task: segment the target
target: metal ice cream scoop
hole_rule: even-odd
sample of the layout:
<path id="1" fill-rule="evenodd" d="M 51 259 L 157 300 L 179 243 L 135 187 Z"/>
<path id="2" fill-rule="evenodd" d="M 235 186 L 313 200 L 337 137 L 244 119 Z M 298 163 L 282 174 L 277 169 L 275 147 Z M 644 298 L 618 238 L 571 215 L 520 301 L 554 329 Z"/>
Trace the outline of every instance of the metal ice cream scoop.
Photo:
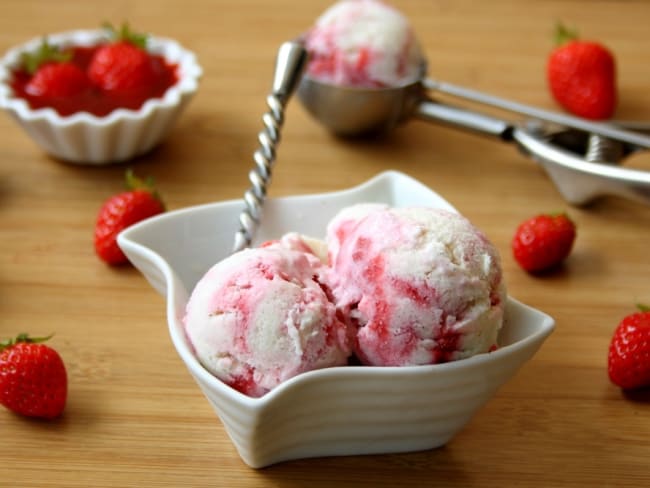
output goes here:
<path id="1" fill-rule="evenodd" d="M 650 131 L 650 123 L 634 125 L 592 122 L 583 119 L 525 105 L 426 77 L 426 63 L 422 63 L 420 79 L 399 86 L 384 88 L 347 87 L 323 82 L 306 75 L 302 77 L 297 94 L 307 110 L 328 129 L 337 135 L 352 136 L 373 132 L 385 132 L 412 118 L 439 123 L 490 136 L 505 142 L 513 142 L 522 152 L 541 164 L 549 175 L 564 198 L 571 204 L 581 205 L 605 194 L 622 196 L 650 204 L 650 172 L 618 167 L 622 159 L 636 151 L 650 148 L 650 137 L 640 131 Z M 428 92 L 443 94 L 497 108 L 528 117 L 524 121 L 517 123 L 436 101 Z"/>

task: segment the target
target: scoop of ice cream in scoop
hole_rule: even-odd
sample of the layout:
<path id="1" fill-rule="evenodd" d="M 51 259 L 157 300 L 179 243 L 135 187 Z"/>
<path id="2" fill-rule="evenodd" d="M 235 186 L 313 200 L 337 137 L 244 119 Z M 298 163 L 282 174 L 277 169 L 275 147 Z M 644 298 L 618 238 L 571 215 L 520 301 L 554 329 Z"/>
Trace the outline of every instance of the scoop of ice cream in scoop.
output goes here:
<path id="1" fill-rule="evenodd" d="M 368 87 L 392 87 L 416 81 L 421 75 L 423 56 L 418 42 L 407 18 L 394 8 L 377 0 L 343 0 L 331 6 L 317 20 L 312 28 L 306 33 L 305 44 L 311 58 L 306 72 L 312 78 L 327 83 L 345 86 Z"/>
<path id="2" fill-rule="evenodd" d="M 391 208 L 381 205 L 367 204 L 344 209 L 330 222 L 327 232 L 332 291 L 341 313 L 350 327 L 356 329 L 355 353 L 363 364 L 383 366 L 419 365 L 445 362 L 469 357 L 495 347 L 498 332 L 502 324 L 506 295 L 498 251 L 479 230 L 461 215 L 449 211 L 430 208 Z"/>
<path id="3" fill-rule="evenodd" d="M 186 333 L 199 360 L 206 369 L 227 384 L 249 396 L 260 397 L 291 377 L 310 370 L 346 364 L 352 351 L 346 327 L 337 317 L 335 307 L 328 296 L 324 265 L 315 254 L 290 248 L 302 246 L 295 236 L 289 245 L 279 243 L 238 252 L 213 266 L 197 284 L 187 304 L 184 322 Z"/>

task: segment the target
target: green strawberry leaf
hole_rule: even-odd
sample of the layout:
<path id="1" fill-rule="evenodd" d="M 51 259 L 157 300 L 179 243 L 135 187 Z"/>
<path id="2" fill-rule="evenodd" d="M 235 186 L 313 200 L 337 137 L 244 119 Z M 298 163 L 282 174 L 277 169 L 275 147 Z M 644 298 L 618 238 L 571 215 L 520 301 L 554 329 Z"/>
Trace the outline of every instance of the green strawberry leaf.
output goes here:
<path id="1" fill-rule="evenodd" d="M 126 172 L 125 177 L 126 182 L 126 186 L 128 190 L 145 190 L 151 193 L 152 196 L 157 200 L 165 207 L 164 203 L 162 199 L 155 186 L 155 182 L 153 177 L 149 176 L 145 179 L 138 177 L 130 167 Z"/>
<path id="2" fill-rule="evenodd" d="M 50 44 L 46 36 L 45 38 L 44 36 L 39 47 L 36 51 L 23 53 L 21 57 L 21 61 L 24 68 L 29 74 L 34 74 L 40 66 L 47 62 L 64 62 L 69 61 L 72 57 L 72 53 L 69 51 L 64 51 L 58 46 Z"/>
<path id="3" fill-rule="evenodd" d="M 130 43 L 142 49 L 146 49 L 149 36 L 148 34 L 132 31 L 128 23 L 124 22 L 118 30 L 113 25 L 108 22 L 104 22 L 102 26 L 107 32 L 109 39 L 114 42 L 125 41 Z"/>
<path id="4" fill-rule="evenodd" d="M 10 338 L 0 342 L 0 351 L 16 344 L 21 343 L 40 343 L 45 342 L 54 336 L 53 333 L 47 336 L 41 337 L 32 337 L 25 333 L 20 333 L 14 338 Z"/>
<path id="5" fill-rule="evenodd" d="M 579 38 L 577 30 L 573 29 L 570 29 L 560 22 L 558 22 L 556 26 L 555 33 L 555 42 L 557 46 L 565 44 L 570 41 L 575 40 Z"/>

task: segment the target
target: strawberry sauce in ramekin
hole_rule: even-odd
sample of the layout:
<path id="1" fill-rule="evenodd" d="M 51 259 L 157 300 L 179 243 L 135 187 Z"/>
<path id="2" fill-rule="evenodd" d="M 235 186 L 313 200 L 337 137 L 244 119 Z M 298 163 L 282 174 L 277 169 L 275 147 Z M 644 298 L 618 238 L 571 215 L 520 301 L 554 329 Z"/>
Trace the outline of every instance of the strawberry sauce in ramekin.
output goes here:
<path id="1" fill-rule="evenodd" d="M 61 116 L 66 116 L 81 112 L 86 112 L 98 116 L 104 116 L 119 108 L 138 110 L 149 99 L 162 97 L 166 91 L 178 81 L 177 66 L 169 63 L 160 55 L 150 54 L 151 59 L 157 73 L 156 83 L 147 87 L 147 91 L 142 91 L 123 93 L 116 93 L 104 90 L 94 86 L 74 97 L 55 97 L 35 96 L 28 93 L 26 87 L 32 75 L 23 69 L 14 70 L 11 85 L 16 97 L 26 100 L 32 109 L 37 109 L 49 107 L 53 109 Z M 103 45 L 99 44 L 91 47 L 79 46 L 72 48 L 72 62 L 86 72 L 94 53 Z"/>

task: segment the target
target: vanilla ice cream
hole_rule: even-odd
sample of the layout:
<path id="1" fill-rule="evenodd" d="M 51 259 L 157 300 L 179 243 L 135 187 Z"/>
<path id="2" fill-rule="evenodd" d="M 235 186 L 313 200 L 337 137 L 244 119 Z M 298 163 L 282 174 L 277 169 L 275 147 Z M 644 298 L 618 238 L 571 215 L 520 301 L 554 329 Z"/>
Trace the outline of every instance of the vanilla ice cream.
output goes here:
<path id="1" fill-rule="evenodd" d="M 213 266 L 197 284 L 187 305 L 184 323 L 187 336 L 203 366 L 218 378 L 243 393 L 253 397 L 261 396 L 288 379 L 300 373 L 316 369 L 346 364 L 352 351 L 346 327 L 337 317 L 336 308 L 328 296 L 325 281 L 325 266 L 316 255 L 308 251 L 309 246 L 296 235 L 277 243 L 268 243 L 265 247 L 240 251 Z"/>
<path id="2" fill-rule="evenodd" d="M 187 304 L 184 323 L 187 336 L 203 366 L 222 381 L 250 397 L 259 397 L 298 374 L 316 369 L 347 364 L 353 355 L 360 364 L 378 366 L 401 366 L 435 364 L 466 358 L 495 349 L 506 303 L 506 293 L 498 252 L 483 233 L 462 216 L 450 211 L 425 207 L 393 208 L 386 205 L 369 203 L 350 206 L 337 213 L 327 226 L 325 241 L 290 232 L 257 248 L 240 251 L 213 266 L 197 284 Z"/>
<path id="3" fill-rule="evenodd" d="M 430 208 L 390 208 L 384 205 L 364 204 L 343 209 L 330 223 L 327 231 L 332 291 L 341 315 L 356 332 L 355 353 L 362 363 L 369 365 L 418 365 L 445 362 L 469 357 L 496 348 L 497 334 L 502 324 L 506 295 L 498 252 L 485 236 L 465 218 L 453 212 Z"/>
<path id="4" fill-rule="evenodd" d="M 423 57 L 419 44 L 407 19 L 395 8 L 376 0 L 343 0 L 331 6 L 317 20 L 312 28 L 306 33 L 305 44 L 310 56 L 307 72 L 310 77 L 328 83 L 345 86 L 372 87 L 391 87 L 413 82 L 421 77 Z"/>

